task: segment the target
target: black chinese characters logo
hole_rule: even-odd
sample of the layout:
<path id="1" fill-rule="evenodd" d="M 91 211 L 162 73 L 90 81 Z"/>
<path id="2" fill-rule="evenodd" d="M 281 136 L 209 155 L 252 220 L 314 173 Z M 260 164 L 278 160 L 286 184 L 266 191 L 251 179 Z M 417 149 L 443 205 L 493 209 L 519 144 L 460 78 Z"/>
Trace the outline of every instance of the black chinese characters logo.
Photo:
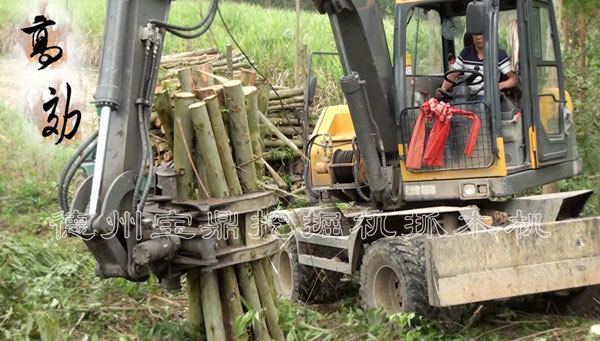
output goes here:
<path id="1" fill-rule="evenodd" d="M 44 69 L 61 58 L 63 53 L 62 48 L 55 46 L 48 46 L 48 33 L 47 26 L 51 26 L 57 24 L 52 20 L 47 20 L 44 15 L 35 16 L 34 25 L 33 26 L 20 29 L 26 33 L 32 35 L 32 43 L 33 51 L 30 55 L 30 57 L 34 57 L 35 55 L 40 54 L 38 61 L 42 65 L 38 70 Z M 47 53 L 51 51 L 55 53 Z"/>

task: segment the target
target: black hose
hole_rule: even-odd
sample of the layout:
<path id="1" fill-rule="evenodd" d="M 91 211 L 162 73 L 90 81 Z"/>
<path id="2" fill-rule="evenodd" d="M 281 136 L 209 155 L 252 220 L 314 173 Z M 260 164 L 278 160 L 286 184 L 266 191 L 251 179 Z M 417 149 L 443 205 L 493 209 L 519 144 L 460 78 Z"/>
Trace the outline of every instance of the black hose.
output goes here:
<path id="1" fill-rule="evenodd" d="M 209 27 L 212 22 L 211 18 L 210 20 L 211 13 L 215 13 L 218 6 L 218 0 L 211 0 L 211 2 L 208 10 L 208 14 L 197 24 L 193 26 L 182 26 L 171 24 L 158 20 L 154 19 L 149 21 L 149 23 L 157 26 L 162 27 L 169 31 L 173 30 L 178 31 L 193 31 L 203 26 L 208 24 Z"/>
<path id="2" fill-rule="evenodd" d="M 66 213 L 68 209 L 68 198 L 65 197 L 63 193 L 68 190 L 70 183 L 66 181 L 71 168 L 76 162 L 78 157 L 82 156 L 82 161 L 86 156 L 82 154 L 87 147 L 98 137 L 99 131 L 96 131 L 93 135 L 88 138 L 77 150 L 71 158 L 67 163 L 61 174 L 58 185 L 58 196 L 59 204 L 64 213 Z M 74 168 L 77 169 L 78 167 Z"/>
<path id="3" fill-rule="evenodd" d="M 146 110 L 147 112 L 143 115 L 144 117 L 145 138 L 147 142 L 148 153 L 149 157 L 149 170 L 147 180 L 140 200 L 137 207 L 138 211 L 142 212 L 145 205 L 146 199 L 149 193 L 150 187 L 154 177 L 154 163 L 152 146 L 150 142 L 149 133 L 149 118 L 151 110 L 147 106 Z M 158 51 L 160 46 L 154 45 L 151 67 L 150 82 L 149 90 L 146 94 L 146 97 L 151 104 L 152 102 L 153 93 L 150 90 L 155 88 L 158 74 L 159 55 Z"/>
<path id="4" fill-rule="evenodd" d="M 84 151 L 82 156 L 79 158 L 75 164 L 70 170 L 67 176 L 66 181 L 67 186 L 62 188 L 63 196 L 63 201 L 67 209 L 69 209 L 68 194 L 68 190 L 72 181 L 81 165 L 87 158 L 90 155 L 96 150 L 97 141 L 91 144 L 90 144 L 88 148 Z"/>

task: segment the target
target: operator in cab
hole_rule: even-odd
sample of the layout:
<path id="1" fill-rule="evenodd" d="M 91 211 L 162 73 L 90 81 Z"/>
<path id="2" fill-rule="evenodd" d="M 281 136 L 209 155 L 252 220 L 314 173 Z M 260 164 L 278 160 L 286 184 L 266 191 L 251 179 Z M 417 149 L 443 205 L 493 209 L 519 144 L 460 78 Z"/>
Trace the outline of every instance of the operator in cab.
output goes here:
<path id="1" fill-rule="evenodd" d="M 470 70 L 477 71 L 483 74 L 484 44 L 484 35 L 472 35 L 472 40 L 465 36 L 465 46 L 454 63 L 450 66 L 452 70 Z M 498 48 L 498 69 L 506 78 L 506 80 L 499 82 L 499 90 L 509 89 L 516 86 L 516 75 L 512 68 L 510 58 L 505 50 Z M 484 85 L 481 81 L 481 77 L 477 76 L 473 81 L 474 85 L 469 85 L 472 94 L 476 94 L 480 98 L 482 98 Z M 444 79 L 441 89 L 446 91 L 452 87 L 453 84 Z M 449 79 L 454 80 L 461 74 L 457 72 L 448 75 Z M 438 89 L 436 92 L 436 98 L 440 99 L 444 96 Z"/>

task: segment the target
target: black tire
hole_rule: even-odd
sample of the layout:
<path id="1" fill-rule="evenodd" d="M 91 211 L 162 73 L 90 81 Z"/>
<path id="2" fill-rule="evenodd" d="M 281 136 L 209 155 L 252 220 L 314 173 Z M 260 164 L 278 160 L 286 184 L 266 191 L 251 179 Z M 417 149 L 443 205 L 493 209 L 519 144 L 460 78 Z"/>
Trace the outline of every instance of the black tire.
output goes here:
<path id="1" fill-rule="evenodd" d="M 565 297 L 561 297 L 557 302 L 559 307 L 563 312 L 568 314 L 588 316 L 596 317 L 600 317 L 600 285 L 596 285 L 594 286 L 589 286 L 576 291 Z"/>
<path id="2" fill-rule="evenodd" d="M 433 320 L 448 322 L 447 328 L 454 329 L 458 326 L 461 319 L 462 306 L 442 308 L 429 305 L 423 240 L 418 238 L 407 240 L 401 237 L 394 237 L 377 240 L 368 247 L 363 257 L 360 276 L 360 288 L 361 304 L 365 310 L 376 307 L 384 306 L 387 312 L 391 314 L 399 312 L 412 312 Z"/>
<path id="3" fill-rule="evenodd" d="M 326 303 L 334 301 L 340 298 L 345 284 L 341 279 L 344 274 L 313 267 L 299 264 L 298 258 L 297 246 L 294 237 L 285 243 L 286 244 L 278 254 L 274 258 L 274 263 L 278 273 L 274 274 L 276 291 L 285 298 L 291 301 L 318 303 Z M 311 254 L 323 257 L 334 257 L 329 250 L 313 248 Z"/>

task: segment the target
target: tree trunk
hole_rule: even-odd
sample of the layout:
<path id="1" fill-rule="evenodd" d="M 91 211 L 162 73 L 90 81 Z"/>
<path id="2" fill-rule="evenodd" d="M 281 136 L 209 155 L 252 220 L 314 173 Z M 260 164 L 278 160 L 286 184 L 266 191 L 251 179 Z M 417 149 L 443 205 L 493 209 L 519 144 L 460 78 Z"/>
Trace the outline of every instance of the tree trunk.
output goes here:
<path id="1" fill-rule="evenodd" d="M 193 103 L 190 107 L 189 107 L 197 142 L 196 155 L 197 165 L 202 161 L 206 172 L 206 178 L 208 181 L 208 188 L 213 198 L 225 197 L 229 195 L 227 183 L 224 173 L 220 156 L 215 139 L 205 102 Z"/>
<path id="2" fill-rule="evenodd" d="M 187 284 L 188 308 L 189 320 L 194 330 L 194 332 L 200 334 L 204 329 L 204 320 L 202 308 L 201 289 L 200 279 L 201 275 L 201 271 L 196 269 L 192 269 L 187 272 Z"/>
<path id="3" fill-rule="evenodd" d="M 224 124 L 219 105 L 218 100 L 215 96 L 210 96 L 205 98 L 211 125 L 220 157 L 222 166 L 227 183 L 230 195 L 239 195 L 243 194 L 237 173 L 231 150 L 229 138 Z"/>
<path id="4" fill-rule="evenodd" d="M 272 294 L 269 287 L 266 275 L 260 261 L 252 262 L 252 270 L 254 274 L 260 299 L 271 338 L 280 341 L 286 340 L 285 339 L 284 335 L 279 326 L 279 320 L 278 311 L 275 305 Z"/>
<path id="5" fill-rule="evenodd" d="M 177 200 L 185 200 L 194 199 L 195 195 L 194 186 L 194 177 L 192 165 L 188 156 L 188 148 L 190 153 L 193 146 L 193 135 L 192 122 L 189 107 L 194 101 L 196 97 L 191 93 L 182 92 L 175 95 L 175 110 L 174 115 L 175 119 L 174 124 L 177 127 L 180 121 L 183 132 L 183 136 L 179 128 L 175 129 L 174 136 L 174 146 L 173 150 L 174 156 L 174 166 L 176 174 Z"/>
<path id="6" fill-rule="evenodd" d="M 258 125 L 258 111 L 259 113 L 257 98 L 257 91 L 256 87 L 244 87 L 245 95 L 245 103 L 248 115 L 248 122 L 250 134 L 252 149 L 254 157 L 255 158 L 262 155 L 263 151 L 261 140 L 261 136 L 260 131 Z M 264 173 L 264 168 L 260 163 L 255 162 L 256 171 L 257 175 L 262 176 Z"/>
<path id="7" fill-rule="evenodd" d="M 161 126 L 164 131 L 165 138 L 169 147 L 169 149 L 173 150 L 173 109 L 171 101 L 171 96 L 168 90 L 164 90 L 155 96 L 154 105 L 158 116 L 161 122 Z"/>
<path id="8" fill-rule="evenodd" d="M 225 331 L 223 321 L 223 314 L 220 300 L 219 289 L 219 285 L 216 271 L 212 271 L 208 273 L 202 272 L 200 276 L 202 301 L 202 309 L 204 313 L 204 318 L 206 334 L 208 340 L 225 341 L 226 339 Z"/>
<path id="9" fill-rule="evenodd" d="M 586 64 L 585 61 L 585 45 L 587 25 L 586 20 L 585 12 L 582 10 L 580 10 L 579 15 L 579 26 L 578 35 L 579 45 L 578 49 L 579 53 L 579 57 L 578 66 L 582 69 L 584 69 Z"/>
<path id="10" fill-rule="evenodd" d="M 258 183 L 256 173 L 256 169 L 252 161 L 253 157 L 247 114 L 245 104 L 243 88 L 239 80 L 233 80 L 224 83 L 224 87 L 225 99 L 229 115 L 228 119 L 230 136 L 236 161 L 236 164 L 244 164 L 240 168 L 240 178 L 244 187 L 249 193 L 258 190 Z"/>
<path id="11" fill-rule="evenodd" d="M 194 87 L 193 78 L 193 76 L 190 68 L 184 68 L 178 71 L 178 77 L 180 82 L 181 88 L 184 92 L 191 92 Z"/>

